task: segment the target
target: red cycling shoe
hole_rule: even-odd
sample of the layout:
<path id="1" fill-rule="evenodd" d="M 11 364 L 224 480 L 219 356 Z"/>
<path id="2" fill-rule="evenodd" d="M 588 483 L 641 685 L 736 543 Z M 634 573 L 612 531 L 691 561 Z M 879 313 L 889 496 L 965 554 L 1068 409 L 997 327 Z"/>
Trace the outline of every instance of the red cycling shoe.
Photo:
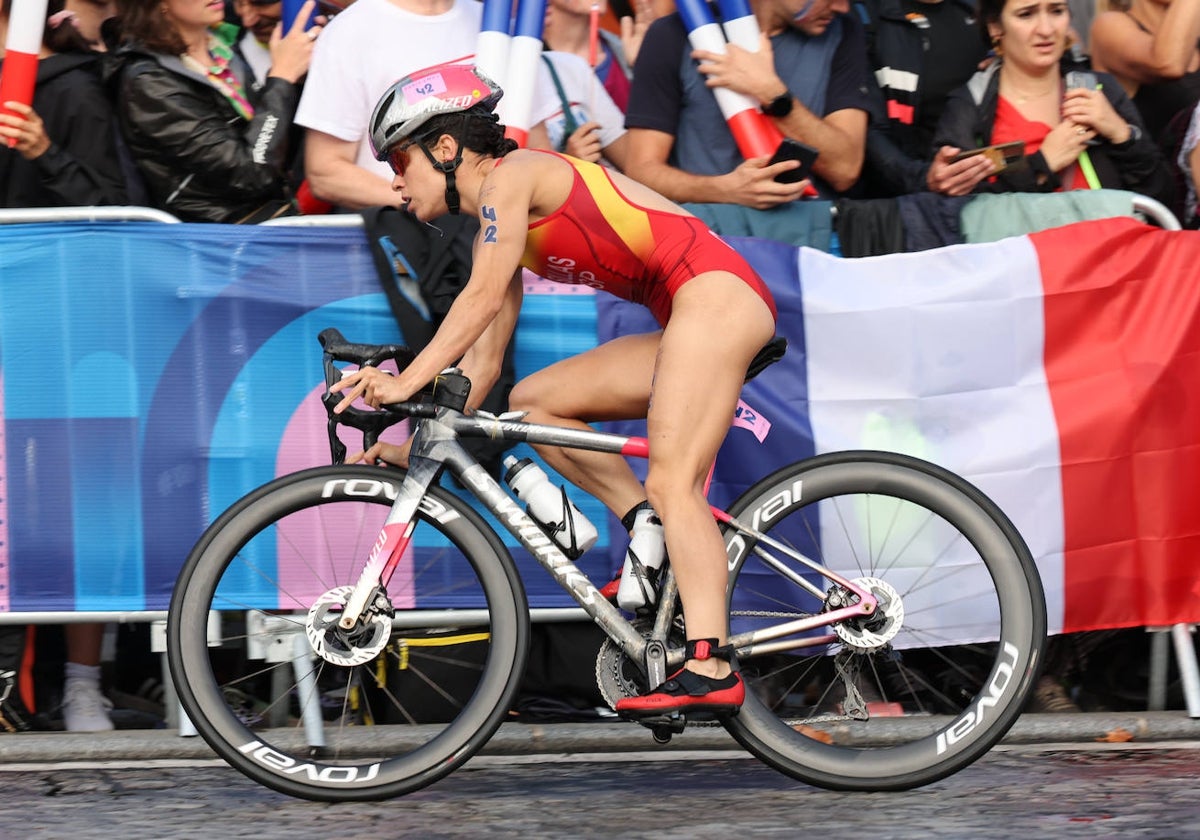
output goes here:
<path id="1" fill-rule="evenodd" d="M 616 705 L 616 711 L 622 715 L 632 717 L 656 716 L 679 712 L 687 713 L 698 712 L 729 715 L 737 713 L 745 699 L 745 686 L 737 670 L 722 678 L 712 678 L 691 671 L 683 667 L 650 693 L 634 697 L 620 699 Z M 687 659 L 705 660 L 713 657 L 730 661 L 732 652 L 729 647 L 718 647 L 715 639 L 690 640 L 687 644 Z"/>

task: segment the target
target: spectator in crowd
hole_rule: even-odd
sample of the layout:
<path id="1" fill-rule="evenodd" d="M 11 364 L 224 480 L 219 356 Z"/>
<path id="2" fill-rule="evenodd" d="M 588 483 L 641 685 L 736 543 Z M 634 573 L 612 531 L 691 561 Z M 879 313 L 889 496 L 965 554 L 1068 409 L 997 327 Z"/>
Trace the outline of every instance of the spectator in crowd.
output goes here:
<path id="1" fill-rule="evenodd" d="M 1097 16 L 1092 26 L 1090 43 L 1093 69 L 1109 72 L 1117 78 L 1139 111 L 1146 131 L 1163 150 L 1175 146 L 1176 138 L 1168 137 L 1168 125 L 1178 118 L 1177 133 L 1181 136 L 1192 108 L 1200 98 L 1200 2 L 1196 0 L 1115 0 L 1114 8 Z"/>
<path id="2" fill-rule="evenodd" d="M 1177 164 L 1185 179 L 1184 215 L 1182 220 L 1186 227 L 1194 229 L 1200 228 L 1200 172 L 1200 105 L 1194 108 L 1178 157 Z"/>
<path id="3" fill-rule="evenodd" d="M 724 54 L 690 49 L 684 24 L 677 13 L 651 23 L 640 51 L 626 116 L 630 139 L 628 174 L 677 202 L 738 205 L 758 211 L 778 209 L 802 197 L 806 183 L 779 183 L 775 177 L 794 167 L 789 161 L 769 165 L 769 156 L 744 160 L 720 111 L 712 87 L 724 87 L 756 101 L 784 135 L 819 150 L 812 183 L 828 198 L 848 191 L 858 181 L 863 161 L 871 93 L 862 27 L 845 0 L 751 0 L 762 35 L 758 52 L 751 52 L 731 44 Z M 761 214 L 754 223 L 780 231 L 791 225 L 771 223 Z"/>
<path id="4" fill-rule="evenodd" d="M 104 3 L 93 4 L 95 15 L 85 19 L 65 6 L 63 0 L 49 0 L 32 106 L 16 102 L 2 103 L 17 114 L 0 114 L 0 205 L 7 208 L 144 204 L 144 196 L 125 148 L 121 144 L 115 114 L 99 78 L 96 46 Z M 114 727 L 107 711 L 113 706 L 100 690 L 100 660 L 104 626 L 98 622 L 66 625 L 66 656 L 63 693 L 63 726 L 70 731 L 107 731 Z M 11 0 L 0 2 L 0 51 L 6 39 Z M 76 28 L 81 22 L 88 26 L 88 34 Z"/>
<path id="5" fill-rule="evenodd" d="M 867 198 L 898 196 L 927 190 L 926 181 L 933 136 L 948 95 L 979 70 L 987 55 L 987 44 L 979 35 L 974 0 L 861 0 L 857 8 L 866 18 L 868 60 L 884 102 L 874 115 L 868 132 L 861 195 Z"/>
<path id="6" fill-rule="evenodd" d="M 1160 152 L 1143 130 L 1139 114 L 1114 78 L 1102 73 L 1063 78 L 1062 60 L 1069 47 L 1070 16 L 1066 4 L 1059 0 L 980 0 L 980 18 L 998 59 L 953 93 L 946 104 L 935 138 L 936 153 L 926 179 L 931 191 L 960 196 L 977 190 L 997 192 L 1042 192 L 1103 187 L 1132 190 L 1169 203 L 1172 192 L 1171 180 Z M 1008 167 L 1000 166 L 989 156 L 980 154 L 955 162 L 959 151 L 1017 141 L 1023 143 L 1024 156 Z"/>
<path id="7" fill-rule="evenodd" d="M 124 205 L 130 203 L 130 190 L 120 162 L 124 150 L 118 144 L 119 133 L 110 101 L 99 79 L 99 58 L 81 32 L 75 28 L 76 15 L 64 8 L 63 0 L 50 0 L 32 106 L 14 102 L 4 104 L 18 115 L 0 114 L 0 136 L 8 142 L 0 147 L 0 179 L 3 207 L 35 207 L 97 205 Z M 4 0 L 0 8 L 0 36 L 6 36 L 11 0 Z"/>
<path id="8" fill-rule="evenodd" d="M 264 85 L 271 66 L 270 41 L 275 28 L 282 20 L 282 0 L 235 0 L 234 8 L 241 25 L 241 32 L 235 43 L 235 49 L 251 70 L 254 84 L 258 86 Z"/>
<path id="9" fill-rule="evenodd" d="M 98 51 L 106 51 L 107 47 L 106 40 L 102 32 L 102 26 L 116 15 L 116 0 L 66 0 L 65 9 L 75 14 L 74 22 L 75 27 L 87 42 L 91 49 Z"/>
<path id="10" fill-rule="evenodd" d="M 271 68 L 261 91 L 253 88 L 249 69 L 231 48 L 236 29 L 223 22 L 224 10 L 204 0 L 119 0 L 122 40 L 113 74 L 123 133 L 143 176 L 154 205 L 187 221 L 251 223 L 292 212 L 286 168 L 289 152 L 289 135 L 299 94 L 299 82 L 307 71 L 313 46 L 322 29 L 319 23 L 306 32 L 303 25 L 316 2 L 307 0 L 293 28 L 285 34 L 279 26 L 270 40 Z"/>
<path id="11" fill-rule="evenodd" d="M 590 39 L 592 7 L 602 16 L 607 10 L 607 0 L 548 0 L 543 37 L 547 50 L 570 53 L 588 62 L 596 60 L 594 71 L 615 104 L 623 112 L 627 105 L 633 65 L 646 30 L 657 15 L 650 0 L 634 0 L 634 17 L 625 16 L 620 19 L 621 35 L 617 35 L 600 27 L 596 56 L 592 55 Z"/>
<path id="12" fill-rule="evenodd" d="M 357 0 L 332 20 L 318 45 L 297 115 L 297 123 L 305 128 L 305 173 L 315 197 L 347 211 L 380 206 L 398 206 L 398 196 L 391 188 L 391 173 L 387 165 L 374 159 L 369 141 L 368 119 L 377 101 L 396 80 L 411 70 L 450 61 L 467 61 L 474 56 L 482 21 L 482 5 L 474 0 Z M 559 98 L 550 91 L 535 93 L 536 124 L 554 108 Z"/>
<path id="13" fill-rule="evenodd" d="M 541 56 L 542 64 L 538 71 L 549 76 L 560 100 L 558 109 L 531 130 L 528 141 L 528 147 L 552 149 L 592 162 L 600 162 L 621 169 L 625 166 L 629 138 L 623 124 L 623 114 L 594 74 L 587 62 L 572 54 L 546 50 Z"/>

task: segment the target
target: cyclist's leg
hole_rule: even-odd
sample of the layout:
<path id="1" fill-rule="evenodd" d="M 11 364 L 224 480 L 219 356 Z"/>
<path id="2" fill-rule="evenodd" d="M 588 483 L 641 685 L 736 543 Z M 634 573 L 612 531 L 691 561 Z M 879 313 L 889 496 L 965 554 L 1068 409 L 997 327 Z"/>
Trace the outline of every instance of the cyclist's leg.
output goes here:
<path id="1" fill-rule="evenodd" d="M 527 412 L 527 421 L 583 429 L 591 422 L 645 417 L 661 332 L 620 337 L 579 355 L 562 360 L 519 381 L 511 393 L 509 403 L 512 409 Z M 548 446 L 536 447 L 540 456 L 566 479 L 602 502 L 618 517 L 646 498 L 644 489 L 624 458 L 618 455 Z"/>
<path id="2" fill-rule="evenodd" d="M 727 575 L 725 548 L 704 493 L 704 480 L 731 423 L 749 362 L 774 334 L 774 320 L 767 305 L 747 285 L 723 272 L 708 272 L 689 281 L 675 293 L 671 317 L 663 335 L 655 372 L 648 418 L 649 470 L 646 487 L 652 505 L 662 518 L 668 551 L 678 584 L 688 639 L 716 638 L 724 645 L 728 631 L 726 595 Z M 719 659 L 689 660 L 688 668 L 719 678 L 729 672 L 729 663 Z"/>

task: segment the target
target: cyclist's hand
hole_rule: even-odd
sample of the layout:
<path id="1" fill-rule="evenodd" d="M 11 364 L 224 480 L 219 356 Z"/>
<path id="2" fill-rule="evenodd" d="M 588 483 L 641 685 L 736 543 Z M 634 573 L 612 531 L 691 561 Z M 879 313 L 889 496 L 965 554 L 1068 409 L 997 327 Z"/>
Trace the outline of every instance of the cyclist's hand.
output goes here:
<path id="1" fill-rule="evenodd" d="M 366 451 L 354 453 L 345 459 L 345 463 L 350 464 L 358 463 L 379 464 L 403 468 L 407 468 L 411 446 L 411 439 L 399 445 L 383 442 L 378 442 Z"/>
<path id="2" fill-rule="evenodd" d="M 404 401 L 412 395 L 401 387 L 398 379 L 387 372 L 373 367 L 367 366 L 346 376 L 330 388 L 331 393 L 344 393 L 345 397 L 334 408 L 334 413 L 341 413 L 360 397 L 369 407 L 378 408 L 384 404 Z"/>

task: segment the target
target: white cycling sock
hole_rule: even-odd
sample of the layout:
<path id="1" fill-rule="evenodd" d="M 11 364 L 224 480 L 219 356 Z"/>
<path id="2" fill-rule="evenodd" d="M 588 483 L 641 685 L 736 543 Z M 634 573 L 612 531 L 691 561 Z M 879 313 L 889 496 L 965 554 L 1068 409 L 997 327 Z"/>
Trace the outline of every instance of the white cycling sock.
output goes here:
<path id="1" fill-rule="evenodd" d="M 91 666 L 75 662 L 67 661 L 65 664 L 64 675 L 66 679 L 79 679 L 98 684 L 101 676 L 101 669 L 99 665 Z"/>

